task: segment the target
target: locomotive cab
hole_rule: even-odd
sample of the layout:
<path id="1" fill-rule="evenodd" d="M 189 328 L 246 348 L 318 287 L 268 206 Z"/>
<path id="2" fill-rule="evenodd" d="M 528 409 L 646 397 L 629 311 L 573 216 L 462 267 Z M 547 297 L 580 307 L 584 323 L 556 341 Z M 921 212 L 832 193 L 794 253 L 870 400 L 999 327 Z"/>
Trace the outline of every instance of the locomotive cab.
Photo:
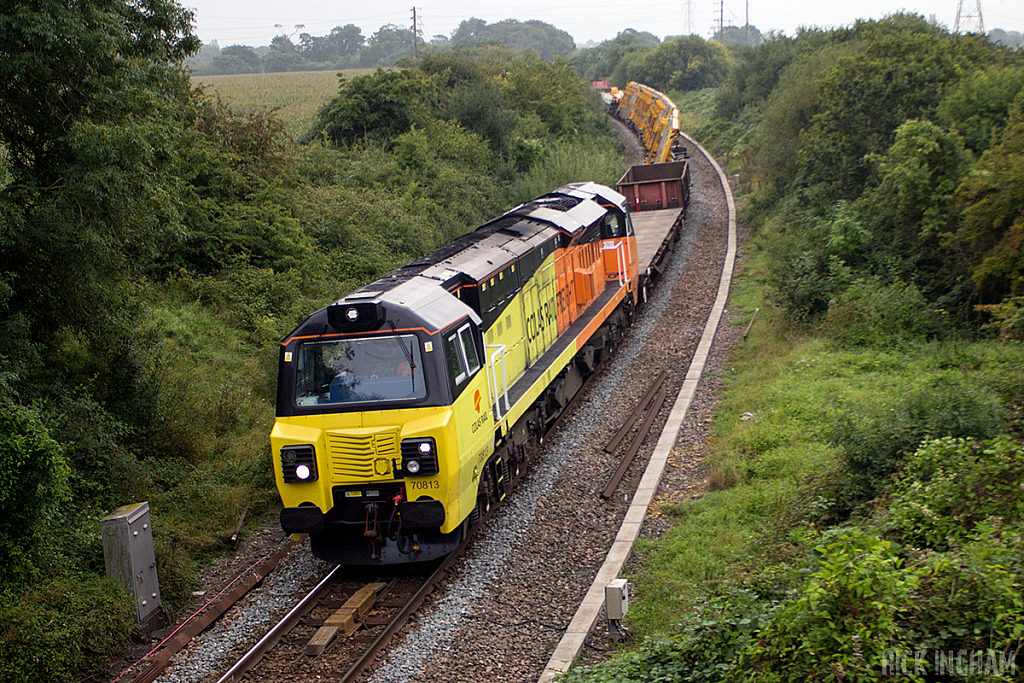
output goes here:
<path id="1" fill-rule="evenodd" d="M 479 404 L 489 406 L 481 361 L 483 349 L 478 316 L 444 289 L 424 286 L 417 275 L 382 297 L 370 298 L 358 292 L 312 315 L 281 344 L 277 420 L 271 436 L 277 482 L 285 506 L 280 517 L 284 532 L 310 534 L 314 554 L 329 561 L 348 564 L 424 561 L 449 553 L 461 541 L 463 524 L 476 497 L 476 483 L 465 479 L 461 453 L 475 449 L 482 453 L 492 447 L 491 429 L 472 428 L 474 422 L 460 416 L 459 397 L 471 386 Z M 416 294 L 433 296 L 429 302 L 416 300 Z M 485 412 L 470 409 L 476 417 Z"/>

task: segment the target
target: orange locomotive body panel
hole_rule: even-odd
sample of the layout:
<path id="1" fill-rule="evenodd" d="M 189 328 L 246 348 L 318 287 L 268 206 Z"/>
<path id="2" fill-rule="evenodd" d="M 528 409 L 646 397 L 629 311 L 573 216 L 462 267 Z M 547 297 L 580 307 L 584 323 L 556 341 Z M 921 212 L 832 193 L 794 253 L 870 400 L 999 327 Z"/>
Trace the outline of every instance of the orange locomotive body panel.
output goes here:
<path id="1" fill-rule="evenodd" d="M 610 273 L 612 278 L 617 277 L 618 268 L 613 259 L 614 270 L 609 268 L 603 255 L 602 242 L 593 242 L 586 244 L 569 246 L 556 252 L 556 266 L 558 289 L 558 331 L 561 335 L 603 292 Z"/>

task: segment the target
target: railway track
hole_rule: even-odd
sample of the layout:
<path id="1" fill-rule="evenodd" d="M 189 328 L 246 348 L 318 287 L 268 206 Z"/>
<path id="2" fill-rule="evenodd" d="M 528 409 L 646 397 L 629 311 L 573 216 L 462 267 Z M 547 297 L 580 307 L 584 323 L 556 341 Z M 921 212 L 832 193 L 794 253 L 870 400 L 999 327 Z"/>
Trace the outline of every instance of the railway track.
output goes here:
<path id="1" fill-rule="evenodd" d="M 372 660 L 372 654 L 385 645 L 406 623 L 426 594 L 444 578 L 440 568 L 428 577 L 414 573 L 367 582 L 346 579 L 341 568 L 335 568 L 289 612 L 271 628 L 259 642 L 246 652 L 217 679 L 219 683 L 232 683 L 236 681 L 321 681 L 326 677 L 336 681 L 347 670 L 355 677 L 362 669 L 358 662 Z M 340 680 L 354 680 L 350 675 Z"/>
<path id="2" fill-rule="evenodd" d="M 321 681 L 325 678 L 342 683 L 358 681 L 373 664 L 376 658 L 407 625 L 427 599 L 444 581 L 453 567 L 469 546 L 475 534 L 494 513 L 493 511 L 471 529 L 458 549 L 428 572 L 419 567 L 393 567 L 391 573 L 368 583 L 348 578 L 351 568 L 335 567 L 261 638 L 217 679 L 217 683 L 234 683 L 238 681 Z"/>

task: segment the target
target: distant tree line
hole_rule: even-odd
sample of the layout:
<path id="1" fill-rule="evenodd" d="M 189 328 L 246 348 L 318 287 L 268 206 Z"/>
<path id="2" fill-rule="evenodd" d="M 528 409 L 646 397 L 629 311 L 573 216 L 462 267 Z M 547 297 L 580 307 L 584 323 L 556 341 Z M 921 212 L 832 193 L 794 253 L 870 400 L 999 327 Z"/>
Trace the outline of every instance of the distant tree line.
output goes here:
<path id="1" fill-rule="evenodd" d="M 595 46 L 578 49 L 572 54 L 578 75 L 588 80 L 608 80 L 612 86 L 621 88 L 631 81 L 637 81 L 665 91 L 687 91 L 722 85 L 734 66 L 738 65 L 743 71 L 746 52 L 777 40 L 785 43 L 794 40 L 776 32 L 763 33 L 753 25 L 725 27 L 707 41 L 695 35 L 668 37 L 663 41 L 653 34 L 626 28 L 613 39 L 604 41 Z M 994 29 L 988 35 L 989 41 L 1005 47 L 1018 48 L 1024 45 L 1024 37 L 1019 32 Z M 770 64 L 768 75 L 777 73 L 782 63 Z M 777 46 L 766 50 L 772 55 L 780 54 Z M 814 33 L 803 31 L 801 35 Z"/>
<path id="2" fill-rule="evenodd" d="M 990 41 L 1005 47 L 1018 48 L 1024 47 L 1024 34 L 1017 31 L 1006 31 L 1002 29 L 993 29 L 988 35 Z"/>
<path id="3" fill-rule="evenodd" d="M 286 35 L 276 36 L 269 46 L 257 47 L 234 45 L 221 49 L 215 42 L 204 46 L 200 52 L 185 63 L 198 75 L 301 71 L 383 67 L 391 67 L 401 60 L 413 58 L 418 49 L 424 55 L 462 47 L 505 46 L 516 51 L 531 50 L 544 60 L 552 61 L 556 56 L 569 54 L 575 47 L 572 37 L 567 33 L 541 21 L 520 21 L 511 19 L 491 24 L 477 18 L 471 18 L 462 22 L 450 38 L 439 34 L 426 41 L 422 35 L 413 36 L 412 29 L 391 24 L 383 26 L 368 38 L 363 35 L 361 28 L 353 24 L 334 27 L 326 36 L 314 36 L 308 33 L 300 33 L 298 44 Z"/>

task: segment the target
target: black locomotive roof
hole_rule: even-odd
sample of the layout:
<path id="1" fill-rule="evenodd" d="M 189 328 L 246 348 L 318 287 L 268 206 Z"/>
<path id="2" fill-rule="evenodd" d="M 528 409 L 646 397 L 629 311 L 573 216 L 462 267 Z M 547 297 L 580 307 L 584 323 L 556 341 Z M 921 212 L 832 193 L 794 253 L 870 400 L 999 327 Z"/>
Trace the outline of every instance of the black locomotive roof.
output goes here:
<path id="1" fill-rule="evenodd" d="M 470 307 L 449 294 L 460 287 L 480 282 L 507 267 L 529 251 L 562 234 L 570 236 L 599 219 L 608 211 L 595 200 L 599 198 L 624 210 L 625 198 L 609 188 L 595 183 L 582 183 L 565 186 L 520 206 L 418 259 L 381 277 L 341 299 L 335 303 L 384 302 L 408 311 L 436 330 L 468 315 L 479 322 L 479 317 Z M 322 325 L 321 319 L 326 320 L 325 309 L 321 309 L 298 327 L 293 335 L 312 325 Z"/>

